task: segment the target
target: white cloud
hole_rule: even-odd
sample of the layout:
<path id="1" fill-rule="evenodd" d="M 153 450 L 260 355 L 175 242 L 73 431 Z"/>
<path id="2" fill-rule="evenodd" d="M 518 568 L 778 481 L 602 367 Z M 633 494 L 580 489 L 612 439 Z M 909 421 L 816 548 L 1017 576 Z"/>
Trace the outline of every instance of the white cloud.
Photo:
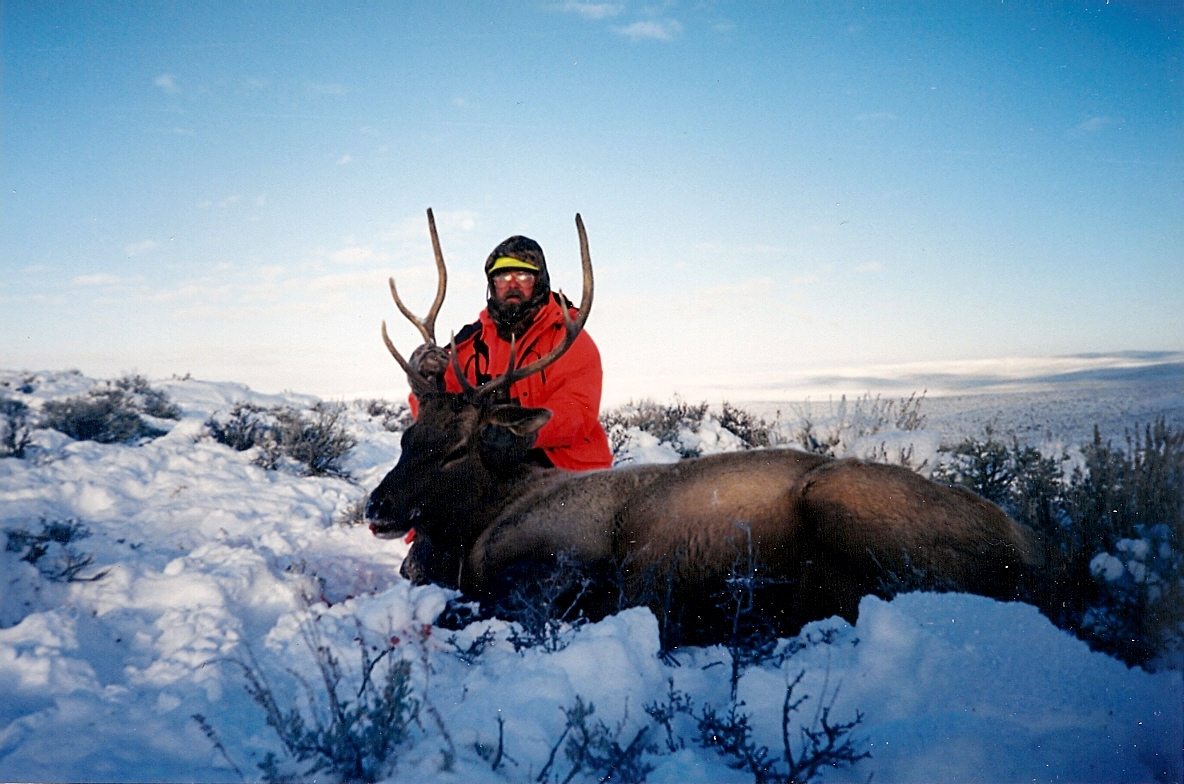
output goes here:
<path id="1" fill-rule="evenodd" d="M 127 245 L 124 249 L 127 256 L 131 257 L 144 254 L 152 251 L 159 247 L 159 244 L 153 240 L 149 239 L 140 242 Z"/>
<path id="2" fill-rule="evenodd" d="M 749 245 L 733 245 L 716 241 L 698 243 L 695 245 L 696 249 L 705 255 L 733 258 L 741 258 L 749 256 L 765 254 L 779 254 L 784 253 L 784 248 L 760 243 Z"/>
<path id="3" fill-rule="evenodd" d="M 349 246 L 333 252 L 330 256 L 331 260 L 338 263 L 349 264 L 360 264 L 385 261 L 387 258 L 386 254 L 378 253 L 371 248 L 360 246 Z"/>
<path id="4" fill-rule="evenodd" d="M 242 288 L 229 284 L 218 286 L 212 286 L 199 283 L 185 283 L 174 289 L 158 291 L 151 295 L 150 299 L 155 302 L 171 302 L 179 300 L 194 300 L 206 302 L 228 298 Z"/>
<path id="5" fill-rule="evenodd" d="M 427 220 L 423 212 L 400 220 L 389 232 L 383 234 L 382 239 L 404 243 L 411 242 L 417 243 L 421 240 L 427 240 L 429 236 Z M 473 230 L 480 217 L 479 213 L 466 210 L 440 212 L 434 211 L 437 228 L 443 242 L 447 242 L 446 235 L 456 231 L 468 232 Z"/>
<path id="6" fill-rule="evenodd" d="M 618 15 L 623 9 L 623 3 L 602 3 L 582 2 L 578 0 L 569 0 L 556 6 L 559 11 L 578 14 L 585 19 L 594 20 L 600 20 Z"/>
<path id="7" fill-rule="evenodd" d="M 878 272 L 883 269 L 883 265 L 879 262 L 869 262 L 871 263 L 860 264 L 855 267 L 856 271 L 863 272 Z"/>
<path id="8" fill-rule="evenodd" d="M 752 302 L 756 300 L 769 299 L 775 286 L 773 279 L 769 277 L 759 277 L 732 283 L 717 284 L 706 286 L 698 287 L 693 290 L 693 296 L 699 300 L 730 303 L 743 302 Z"/>
<path id="9" fill-rule="evenodd" d="M 1120 120 L 1105 116 L 1093 117 L 1078 125 L 1075 130 L 1090 133 L 1096 133 L 1101 131 L 1111 125 L 1121 124 L 1122 120 Z"/>
<path id="10" fill-rule="evenodd" d="M 377 138 L 381 136 L 381 132 L 372 126 L 368 125 L 363 125 L 359 130 L 359 132 L 365 135 Z"/>
<path id="11" fill-rule="evenodd" d="M 314 292 L 380 291 L 386 289 L 386 278 L 380 271 L 371 272 L 353 272 L 339 273 L 319 276 L 305 281 L 305 286 L 307 290 Z"/>
<path id="12" fill-rule="evenodd" d="M 154 85 L 166 93 L 174 94 L 180 92 L 180 88 L 176 85 L 176 77 L 172 74 L 167 73 L 157 76 L 153 81 Z"/>
<path id="13" fill-rule="evenodd" d="M 460 210 L 440 213 L 435 213 L 438 229 L 442 231 L 446 229 L 456 230 L 457 229 L 466 232 L 473 230 L 476 224 L 477 214 L 471 211 Z M 426 219 L 424 225 L 426 231 Z"/>
<path id="14" fill-rule="evenodd" d="M 348 154 L 343 154 L 336 162 L 340 165 L 346 165 L 352 163 L 352 156 Z"/>
<path id="15" fill-rule="evenodd" d="M 119 277 L 105 273 L 96 273 L 98 274 L 84 275 L 75 277 L 72 281 L 73 285 L 84 286 L 95 286 L 112 285 L 119 282 Z"/>
<path id="16" fill-rule="evenodd" d="M 259 195 L 254 199 L 254 203 L 256 207 L 262 207 L 266 206 L 267 200 L 265 195 Z"/>
<path id="17" fill-rule="evenodd" d="M 236 203 L 242 199 L 241 195 L 231 195 L 219 201 L 215 202 L 211 200 L 203 200 L 196 203 L 197 209 L 207 209 L 212 206 L 216 206 L 220 208 L 226 208 Z"/>
<path id="18" fill-rule="evenodd" d="M 231 195 L 217 202 L 206 200 L 197 203 L 197 207 L 200 209 L 206 209 L 212 206 L 216 206 L 222 208 L 228 207 L 236 203 L 242 199 L 241 195 Z"/>
<path id="19" fill-rule="evenodd" d="M 661 19 L 648 21 L 639 21 L 624 27 L 615 28 L 616 32 L 629 38 L 634 41 L 647 40 L 659 40 L 670 41 L 682 31 L 682 26 L 678 21 L 671 19 Z"/>

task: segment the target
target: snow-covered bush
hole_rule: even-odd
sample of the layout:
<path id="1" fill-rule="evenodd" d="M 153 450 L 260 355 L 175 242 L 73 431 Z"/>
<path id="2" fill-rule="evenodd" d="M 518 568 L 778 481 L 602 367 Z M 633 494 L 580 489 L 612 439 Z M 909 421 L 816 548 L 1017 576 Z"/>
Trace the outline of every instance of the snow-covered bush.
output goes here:
<path id="1" fill-rule="evenodd" d="M 717 412 L 711 409 L 708 403 L 689 404 L 676 397 L 675 403 L 663 404 L 648 399 L 618 407 L 604 413 L 600 419 L 608 434 L 615 464 L 663 462 L 675 462 L 679 459 L 774 445 L 784 442 L 778 425 L 725 401 Z"/>
<path id="2" fill-rule="evenodd" d="M 1090 572 L 1100 588 L 1099 602 L 1087 608 L 1082 620 L 1082 628 L 1099 647 L 1105 650 L 1136 654 L 1140 659 L 1151 660 L 1158 656 L 1166 663 L 1180 665 L 1181 644 L 1184 640 L 1184 555 L 1176 548 L 1168 525 L 1157 525 L 1146 531 L 1140 526 L 1141 537 L 1119 539 L 1110 552 L 1100 552 L 1092 558 L 1089 565 Z"/>
<path id="3" fill-rule="evenodd" d="M 36 374 L 26 372 L 19 374 L 19 380 L 8 380 L 0 381 L 0 386 L 14 390 L 22 394 L 31 394 L 36 391 L 38 379 Z"/>
<path id="4" fill-rule="evenodd" d="M 799 421 L 793 435 L 793 442 L 806 451 L 841 458 L 857 440 L 891 431 L 916 431 L 924 428 L 927 418 L 919 411 L 925 397 L 925 391 L 918 395 L 914 393 L 907 398 L 887 399 L 867 393 L 851 402 L 843 395 L 837 404 L 831 404 L 827 413 L 817 419 L 809 403 L 794 408 Z"/>
<path id="5" fill-rule="evenodd" d="M 727 624 L 723 646 L 728 650 L 731 661 L 731 698 L 735 701 L 739 682 L 746 668 L 760 665 L 774 657 L 778 644 L 774 621 L 758 610 L 758 594 L 784 581 L 765 578 L 753 537 L 750 523 L 735 523 L 741 544 L 733 543 L 735 556 L 730 566 L 723 593 L 716 598 Z"/>
<path id="6" fill-rule="evenodd" d="M 467 648 L 451 636 L 451 652 L 431 640 L 432 626 L 411 626 L 404 632 L 377 635 L 356 616 L 343 616 L 325 625 L 326 614 L 307 605 L 296 631 L 306 655 L 289 662 L 284 674 L 268 671 L 249 651 L 232 660 L 243 673 L 246 689 L 281 742 L 282 754 L 269 751 L 257 765 L 266 781 L 326 779 L 341 781 L 375 782 L 393 774 L 397 763 L 417 752 L 422 775 L 425 741 L 442 741 L 437 772 L 449 773 L 472 752 L 494 772 L 508 765 L 530 771 L 529 780 L 554 784 L 576 780 L 642 782 L 669 755 L 684 756 L 691 745 L 716 752 L 728 766 L 760 782 L 809 782 L 826 768 L 844 768 L 870 756 L 853 731 L 864 719 L 858 710 L 851 721 L 833 722 L 831 712 L 837 692 L 824 686 L 811 720 L 797 721 L 801 707 L 813 698 L 801 692 L 805 668 L 794 679 L 785 674 L 779 710 L 751 708 L 734 693 L 719 702 L 676 688 L 672 673 L 665 696 L 646 704 L 639 720 L 630 716 L 628 698 L 618 719 L 610 722 L 598 717 L 595 704 L 576 691 L 569 706 L 557 705 L 565 721 L 551 743 L 534 758 L 513 757 L 505 745 L 507 720 L 518 726 L 539 721 L 539 716 L 497 713 L 497 744 L 482 741 L 482 735 L 467 734 L 464 744 L 453 741 L 451 731 L 429 698 L 431 673 L 447 674 L 453 655 L 467 668 L 477 665 L 486 649 L 513 644 L 513 631 L 506 636 L 504 624 L 483 622 L 461 632 L 470 642 Z M 842 635 L 832 627 L 788 641 L 775 663 L 761 662 L 761 678 L 778 677 L 792 657 L 815 646 L 836 644 Z M 215 749 L 240 778 L 246 778 L 223 744 L 217 728 L 201 713 L 192 716 Z M 533 668 L 564 668 L 559 651 L 537 646 L 530 653 Z M 757 738 L 780 735 L 783 749 L 775 754 Z M 762 725 L 775 714 L 779 733 Z M 352 669 L 343 660 L 351 650 L 358 656 Z M 467 684 L 458 699 L 464 702 Z"/>
<path id="7" fill-rule="evenodd" d="M 160 431 L 146 424 L 135 410 L 128 405 L 125 397 L 118 393 L 75 397 L 60 401 L 48 401 L 44 407 L 44 424 L 77 440 L 92 440 L 102 443 L 127 442 L 141 437 L 161 435 Z"/>
<path id="8" fill-rule="evenodd" d="M 35 566 L 44 578 L 56 582 L 92 582 L 100 579 L 106 575 L 106 570 L 84 578 L 80 573 L 94 562 L 94 555 L 80 553 L 71 545 L 91 535 L 86 526 L 76 521 L 48 521 L 43 518 L 40 522 L 40 530 L 6 529 L 6 551 L 18 554 L 22 560 Z"/>
<path id="9" fill-rule="evenodd" d="M 1158 658 L 1177 656 L 1184 637 L 1184 591 L 1180 563 L 1184 545 L 1184 432 L 1174 430 L 1162 419 L 1128 436 L 1125 450 L 1102 440 L 1096 427 L 1093 441 L 1082 446 L 1080 463 L 1066 471 L 1071 459 L 1066 452 L 1047 456 L 1013 438 L 1008 445 L 988 430 L 984 439 L 969 439 L 948 450 L 949 459 L 933 473 L 935 479 L 980 493 L 1039 535 L 1046 563 L 1035 581 L 1033 600 L 1056 625 L 1073 630 L 1093 646 L 1133 664 L 1148 664 Z"/>
<path id="10" fill-rule="evenodd" d="M 394 432 L 403 432 L 414 422 L 409 405 L 405 403 L 392 403 L 384 399 L 354 400 L 353 405 L 373 418 L 379 419 L 385 429 Z"/>
<path id="11" fill-rule="evenodd" d="M 21 401 L 3 396 L 0 400 L 0 457 L 23 457 L 30 441 L 30 426 L 27 405 Z"/>
<path id="12" fill-rule="evenodd" d="M 506 581 L 513 583 L 513 589 L 493 609 L 497 616 L 513 622 L 515 626 L 508 638 L 516 652 L 537 647 L 551 653 L 566 648 L 573 634 L 588 621 L 582 610 L 581 601 L 592 586 L 592 580 L 568 552 L 561 552 L 556 555 L 554 564 L 545 571 L 522 575 L 515 575 Z"/>
<path id="13" fill-rule="evenodd" d="M 746 410 L 724 401 L 721 406 L 718 421 L 721 427 L 734 434 L 748 447 L 758 448 L 772 446 L 778 443 L 775 425 Z"/>
<path id="14" fill-rule="evenodd" d="M 148 381 L 144 376 L 136 374 L 128 374 L 120 378 L 100 385 L 100 390 L 117 390 L 123 393 L 139 411 L 150 416 L 165 419 L 180 419 L 181 409 L 171 401 L 165 393 L 151 388 Z"/>
<path id="15" fill-rule="evenodd" d="M 267 415 L 268 409 L 248 403 L 238 403 L 228 412 L 217 412 L 207 421 L 206 425 L 213 439 L 240 452 L 245 451 L 264 444 L 273 425 L 272 419 Z"/>
<path id="16" fill-rule="evenodd" d="M 308 708 L 302 710 L 294 700 L 284 705 L 258 663 L 251 659 L 235 660 L 245 675 L 247 692 L 265 712 L 267 724 L 275 731 L 288 754 L 298 762 L 309 765 L 296 775 L 307 781 L 322 772 L 342 781 L 371 783 L 387 778 L 395 764 L 398 749 L 410 741 L 413 726 L 418 720 L 420 701 L 413 696 L 410 661 L 400 656 L 400 651 L 392 641 L 373 647 L 363 636 L 359 621 L 357 643 L 361 666 L 356 679 L 347 678 L 340 661 L 322 635 L 313 617 L 308 617 L 301 626 L 301 633 L 322 681 L 319 690 L 302 681 Z M 292 780 L 292 776 L 272 751 L 257 765 L 268 782 Z"/>
<path id="17" fill-rule="evenodd" d="M 651 435 L 659 442 L 672 445 L 681 457 L 698 456 L 699 452 L 692 446 L 684 446 L 682 436 L 686 432 L 695 432 L 708 410 L 708 403 L 690 404 L 677 398 L 673 404 L 663 404 L 647 399 L 624 405 L 601 414 L 601 422 L 609 436 L 614 456 L 620 455 L 629 443 L 630 431 L 634 430 Z"/>
<path id="18" fill-rule="evenodd" d="M 147 388 L 141 377 L 126 377 L 115 382 L 98 384 L 85 394 L 61 400 L 49 400 L 44 404 L 41 424 L 78 440 L 91 440 L 101 443 L 125 443 L 144 438 L 152 438 L 165 434 L 165 430 L 145 420 L 142 415 L 164 419 L 179 418 L 179 409 L 170 403 L 164 394 Z"/>
<path id="19" fill-rule="evenodd" d="M 313 476 L 341 475 L 339 462 L 357 443 L 356 439 L 348 433 L 340 422 L 342 407 L 321 403 L 306 414 L 295 409 L 282 408 L 274 412 L 278 425 L 274 432 L 275 437 L 267 451 L 272 467 L 278 465 L 280 454 L 306 465 L 308 473 Z"/>
<path id="20" fill-rule="evenodd" d="M 247 403 L 238 403 L 228 412 L 216 412 L 206 423 L 211 437 L 237 451 L 258 450 L 255 461 L 258 465 L 273 471 L 289 460 L 301 465 L 303 472 L 312 476 L 343 475 L 339 462 L 358 443 L 341 422 L 343 407 L 320 402 L 305 412 L 287 405 L 267 408 Z"/>
<path id="21" fill-rule="evenodd" d="M 659 746 L 650 739 L 651 727 L 647 725 L 640 728 L 626 745 L 622 746 L 627 716 L 612 728 L 600 719 L 590 720 L 595 712 L 594 704 L 577 695 L 571 708 L 562 708 L 566 721 L 564 729 L 552 748 L 548 759 L 536 780 L 542 782 L 552 782 L 551 774 L 557 752 L 562 747 L 570 767 L 565 777 L 554 781 L 570 782 L 579 772 L 600 782 L 610 781 L 625 784 L 637 784 L 644 781 L 654 766 L 644 758 L 658 752 Z"/>
<path id="22" fill-rule="evenodd" d="M 811 724 L 798 724 L 795 738 L 793 716 L 812 697 L 796 693 L 807 671 L 801 669 L 795 678 L 786 677 L 780 713 L 780 752 L 775 752 L 755 739 L 757 727 L 744 701 L 737 699 L 735 691 L 722 709 L 706 701 L 700 706 L 692 695 L 676 688 L 672 677 L 668 682 L 666 699 L 645 704 L 645 712 L 665 733 L 665 751 L 674 754 L 686 748 L 686 735 L 690 735 L 696 745 L 716 752 L 730 768 L 752 775 L 755 784 L 776 783 L 802 783 L 814 780 L 822 770 L 849 767 L 872 756 L 852 734 L 864 719 L 859 711 L 851 721 L 832 722 L 830 714 L 838 692 L 820 694 Z M 832 644 L 833 636 L 824 634 L 821 640 L 807 636 L 807 641 L 790 648 L 775 666 L 780 670 L 791 656 L 811 645 Z"/>
<path id="23" fill-rule="evenodd" d="M 864 460 L 901 465 L 924 474 L 932 469 L 940 443 L 937 434 L 923 430 L 926 417 L 919 412 L 925 394 L 892 401 L 866 395 L 849 404 L 845 396 L 819 419 L 808 404 L 794 407 L 799 420 L 795 423 L 782 421 L 780 411 L 773 422 L 724 400 L 717 410 L 705 403 L 690 405 L 677 398 L 671 405 L 647 400 L 628 404 L 603 413 L 601 420 L 607 431 L 616 464 L 675 462 L 680 459 L 754 448 L 792 446 L 832 457 L 854 456 Z"/>
<path id="24" fill-rule="evenodd" d="M 342 512 L 335 518 L 335 522 L 340 525 L 347 526 L 358 526 L 366 523 L 365 511 L 369 498 L 368 494 L 361 498 L 348 504 Z"/>

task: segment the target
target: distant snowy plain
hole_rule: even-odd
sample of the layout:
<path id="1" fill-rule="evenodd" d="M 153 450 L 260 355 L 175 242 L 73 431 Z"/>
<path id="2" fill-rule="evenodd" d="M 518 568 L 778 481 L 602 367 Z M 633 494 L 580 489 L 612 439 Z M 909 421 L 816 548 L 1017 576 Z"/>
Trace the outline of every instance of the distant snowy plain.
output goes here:
<path id="1" fill-rule="evenodd" d="M 281 697 L 303 700 L 296 674 L 312 682 L 315 669 L 299 625 L 310 618 L 355 677 L 358 664 L 356 640 L 400 640 L 400 652 L 415 662 L 416 689 L 439 712 L 440 724 L 425 719 L 391 773 L 391 781 L 535 781 L 564 726 L 563 709 L 579 696 L 595 705 L 597 717 L 633 732 L 648 720 L 641 706 L 664 697 L 670 680 L 699 703 L 728 702 L 728 654 L 721 648 L 683 649 L 675 666 L 658 657 L 658 626 L 648 610 L 634 609 L 584 627 L 557 653 L 512 650 L 504 622 L 484 622 L 455 634 L 462 645 L 489 628 L 498 639 L 473 665 L 453 656 L 448 632 L 431 626 L 451 594 L 436 586 L 412 587 L 398 575 L 407 544 L 375 539 L 365 527 L 337 523 L 399 458 L 399 438 L 356 407 L 347 408 L 347 426 L 358 442 L 343 464 L 351 479 L 306 477 L 289 470 L 266 470 L 204 434 L 208 417 L 239 402 L 309 406 L 307 395 L 260 395 L 240 385 L 175 379 L 152 383 L 183 409 L 165 435 L 134 445 L 74 441 L 56 431 L 36 430 L 28 458 L 0 458 L 0 529 L 34 531 L 42 521 L 77 521 L 91 533 L 73 546 L 95 557 L 75 582 L 56 582 L 12 551 L 0 552 L 0 781 L 258 781 L 257 763 L 282 746 L 243 687 L 242 670 L 230 661 L 253 655 Z M 866 597 L 854 627 L 835 617 L 804 629 L 805 648 L 781 666 L 749 669 L 738 690 L 763 745 L 780 748 L 782 698 L 787 680 L 806 672 L 797 693 L 810 696 L 799 715 L 808 724 L 825 703 L 836 721 L 864 716 L 853 734 L 871 757 L 848 769 L 827 770 L 821 779 L 840 782 L 1181 781 L 1184 740 L 1184 687 L 1179 670 L 1133 670 L 1052 626 L 1030 606 L 967 595 L 915 593 L 886 601 Z M 690 741 L 682 750 L 650 756 L 650 782 L 747 781 L 752 778 Z M 0 373 L 4 393 L 37 408 L 46 400 L 84 393 L 96 382 L 77 373 Z M 495 772 L 476 747 L 496 745 L 499 715 L 504 721 L 505 762 Z M 996 395 L 987 407 L 1022 415 L 1030 399 Z M 639 442 L 633 459 L 670 459 L 668 454 Z M 192 716 L 201 714 L 223 744 L 218 751 Z M 930 441 L 949 440 L 959 429 L 954 415 Z M 962 419 L 963 435 L 980 435 L 981 419 Z M 1147 397 L 1129 385 L 1124 392 L 1133 403 Z M 311 591 L 319 600 L 307 608 L 297 598 Z M 1069 395 L 1065 418 L 1079 416 Z M 456 754 L 446 771 L 444 748 Z"/>

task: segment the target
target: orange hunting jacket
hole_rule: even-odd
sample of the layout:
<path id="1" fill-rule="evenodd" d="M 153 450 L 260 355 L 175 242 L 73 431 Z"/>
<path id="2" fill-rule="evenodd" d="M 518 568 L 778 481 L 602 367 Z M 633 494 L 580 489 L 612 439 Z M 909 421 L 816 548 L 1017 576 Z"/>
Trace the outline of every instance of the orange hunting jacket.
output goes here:
<path id="1" fill-rule="evenodd" d="M 541 448 L 556 467 L 576 471 L 611 467 L 612 456 L 606 434 L 598 419 L 603 374 L 598 349 L 586 331 L 581 331 L 567 352 L 545 369 L 510 385 L 510 400 L 524 406 L 548 408 L 554 416 L 538 433 L 534 447 Z M 468 380 L 476 386 L 505 372 L 509 361 L 510 344 L 498 336 L 496 327 L 486 310 L 482 310 L 477 322 L 464 328 L 456 337 L 457 359 Z M 517 365 L 527 364 L 540 358 L 561 342 L 564 336 L 564 323 L 557 294 L 553 294 L 517 343 Z M 446 389 L 453 392 L 463 391 L 450 363 L 445 375 Z M 412 414 L 417 414 L 418 402 L 412 395 Z M 575 308 L 568 311 L 574 319 Z"/>

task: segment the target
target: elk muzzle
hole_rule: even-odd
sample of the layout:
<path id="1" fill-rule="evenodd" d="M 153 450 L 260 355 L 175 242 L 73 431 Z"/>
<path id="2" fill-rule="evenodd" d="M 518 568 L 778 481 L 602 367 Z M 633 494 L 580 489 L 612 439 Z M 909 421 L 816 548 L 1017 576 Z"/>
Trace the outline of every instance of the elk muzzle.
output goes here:
<path id="1" fill-rule="evenodd" d="M 390 505 L 383 496 L 372 495 L 366 507 L 366 518 L 369 522 L 369 526 L 372 533 L 379 538 L 390 539 L 403 537 L 413 530 L 422 516 L 422 510 L 418 507 L 413 507 L 403 516 L 395 514 L 389 509 Z"/>

